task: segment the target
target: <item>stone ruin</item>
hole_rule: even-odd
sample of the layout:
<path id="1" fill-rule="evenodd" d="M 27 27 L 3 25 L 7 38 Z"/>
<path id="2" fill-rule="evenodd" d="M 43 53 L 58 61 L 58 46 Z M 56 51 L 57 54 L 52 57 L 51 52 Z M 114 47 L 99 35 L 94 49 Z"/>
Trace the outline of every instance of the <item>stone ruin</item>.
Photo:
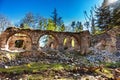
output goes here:
<path id="1" fill-rule="evenodd" d="M 46 45 L 47 46 L 42 48 L 50 48 L 62 51 L 66 49 L 70 49 L 71 48 L 75 50 L 80 51 L 82 55 L 83 54 L 88 53 L 90 45 L 90 35 L 89 31 L 75 32 L 76 33 L 70 32 L 61 32 L 46 30 L 42 31 L 44 30 L 39 30 L 23 29 L 12 27 L 7 28 L 2 34 L 1 32 L 0 39 L 0 46 L 1 50 L 5 50 L 13 52 L 18 51 L 27 51 L 40 50 L 39 41 L 40 38 L 45 35 L 51 35 L 55 38 L 53 40 L 49 40 L 49 43 Z M 71 46 L 71 43 L 73 39 L 74 41 L 74 47 Z M 64 41 L 66 38 L 66 43 L 64 43 Z"/>
<path id="2" fill-rule="evenodd" d="M 113 53 L 118 50 L 120 49 L 119 41 L 120 41 L 119 35 L 120 33 L 120 29 L 117 28 L 117 27 L 107 31 L 104 33 L 99 35 L 93 36 L 90 35 L 89 31 L 75 32 L 61 32 L 46 30 L 39 30 L 23 29 L 12 27 L 8 27 L 2 34 L 1 32 L 0 39 L 0 48 L 1 50 L 5 50 L 13 52 L 18 51 L 26 51 L 41 50 L 41 49 L 39 42 L 40 38 L 45 35 L 50 35 L 55 38 L 53 39 L 49 39 L 49 40 L 46 46 L 42 48 L 43 49 L 48 48 L 57 50 L 62 51 L 68 49 L 70 49 L 80 51 L 80 54 L 85 54 L 90 52 L 90 47 L 100 50 L 106 50 L 111 53 Z M 74 41 L 74 47 L 72 46 L 71 45 L 73 39 Z M 66 43 L 64 43 L 64 42 L 66 38 Z"/>
<path id="3" fill-rule="evenodd" d="M 92 43 L 91 41 L 93 47 L 96 49 L 101 50 L 105 50 L 109 52 L 109 53 L 113 53 L 120 50 L 120 31 L 119 27 L 115 27 L 115 28 L 109 30 L 99 35 L 92 37 L 92 41 L 91 39 Z"/>

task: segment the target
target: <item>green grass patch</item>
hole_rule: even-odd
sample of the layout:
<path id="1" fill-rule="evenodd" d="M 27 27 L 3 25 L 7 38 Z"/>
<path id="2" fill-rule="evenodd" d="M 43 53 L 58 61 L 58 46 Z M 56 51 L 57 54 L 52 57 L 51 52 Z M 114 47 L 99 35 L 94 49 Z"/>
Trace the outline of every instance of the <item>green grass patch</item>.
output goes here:
<path id="1" fill-rule="evenodd" d="M 110 68 L 116 68 L 120 67 L 120 62 L 116 62 L 114 63 L 103 63 L 104 66 Z"/>
<path id="2" fill-rule="evenodd" d="M 44 76 L 37 74 L 33 74 L 28 76 L 28 80 L 44 80 Z"/>
<path id="3" fill-rule="evenodd" d="M 63 70 L 69 70 L 73 68 L 73 67 L 70 66 L 66 64 L 54 63 L 50 64 L 42 63 L 36 62 L 38 63 L 34 62 L 33 63 L 21 65 L 19 66 L 12 66 L 5 69 L 6 68 L 0 68 L 0 72 L 11 73 L 19 73 L 17 74 L 22 73 L 25 71 L 29 73 L 30 71 L 30 73 L 35 72 L 37 72 L 46 70 L 50 69 L 51 70 L 58 70 L 56 71 Z"/>
<path id="4" fill-rule="evenodd" d="M 29 80 L 74 80 L 76 79 L 68 78 L 60 77 L 60 79 L 55 79 L 54 76 L 49 76 L 45 77 L 39 74 L 31 74 L 33 75 L 28 75 L 27 78 Z"/>

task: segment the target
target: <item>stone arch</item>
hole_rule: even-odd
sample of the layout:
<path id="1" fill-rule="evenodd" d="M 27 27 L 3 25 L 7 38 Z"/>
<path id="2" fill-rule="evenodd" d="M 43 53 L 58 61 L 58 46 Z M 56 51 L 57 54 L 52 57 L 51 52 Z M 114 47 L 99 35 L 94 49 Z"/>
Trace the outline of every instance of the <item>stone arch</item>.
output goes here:
<path id="1" fill-rule="evenodd" d="M 80 49 L 79 41 L 77 37 L 73 35 L 65 35 L 64 40 L 63 38 L 64 42 L 63 40 L 64 44 L 63 42 L 64 48 L 65 49 L 72 48 L 78 50 Z"/>
<path id="2" fill-rule="evenodd" d="M 44 33 L 40 35 L 38 39 L 37 44 L 39 44 L 39 40 L 42 39 L 40 38 L 46 35 L 51 36 L 54 38 L 53 41 L 52 41 L 49 43 L 48 43 L 47 47 L 51 48 L 50 47 L 52 45 L 54 46 L 52 48 L 57 49 L 59 44 L 59 41 L 56 35 L 51 33 Z M 40 46 L 39 45 L 39 47 L 40 47 Z"/>
<path id="3" fill-rule="evenodd" d="M 30 32 L 24 31 L 20 30 L 22 31 L 14 32 L 7 32 L 8 35 L 6 35 L 6 41 L 5 41 L 7 44 L 8 39 L 12 36 L 16 34 L 23 34 L 29 37 L 32 43 L 32 39 L 31 34 L 28 33 Z"/>
<path id="4" fill-rule="evenodd" d="M 6 41 L 6 49 L 10 51 L 27 51 L 25 50 L 30 51 L 32 47 L 32 40 L 30 36 L 24 33 L 16 33 L 9 35 L 9 36 Z M 16 47 L 16 45 L 17 45 L 17 46 Z M 18 47 L 18 45 L 19 45 L 19 46 Z"/>

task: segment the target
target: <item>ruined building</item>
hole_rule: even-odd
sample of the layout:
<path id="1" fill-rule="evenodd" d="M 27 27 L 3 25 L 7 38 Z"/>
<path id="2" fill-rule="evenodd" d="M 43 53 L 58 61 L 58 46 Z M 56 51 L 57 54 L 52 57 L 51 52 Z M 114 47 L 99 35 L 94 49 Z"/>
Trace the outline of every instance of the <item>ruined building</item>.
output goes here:
<path id="1" fill-rule="evenodd" d="M 62 32 L 50 31 L 46 30 L 46 31 L 39 30 L 23 29 L 16 28 L 12 27 L 8 28 L 0 35 L 0 48 L 3 50 L 13 51 L 18 50 L 18 51 L 21 50 L 25 51 L 38 50 L 40 48 L 39 44 L 39 40 L 42 36 L 46 35 L 50 35 L 54 37 L 54 39 L 48 42 L 50 43 L 47 44 L 47 48 L 51 48 L 59 50 L 63 51 L 62 50 L 68 49 L 72 47 L 71 44 L 72 40 L 74 40 L 74 45 L 73 49 L 78 50 L 82 53 L 80 54 L 88 53 L 88 50 L 90 46 L 90 35 L 89 31 L 84 31 L 76 33 L 68 32 Z M 64 42 L 66 38 L 66 43 L 64 43 Z M 44 48 L 46 48 L 45 46 Z"/>
<path id="2" fill-rule="evenodd" d="M 92 46 L 97 49 L 101 50 L 105 50 L 111 53 L 113 53 L 119 50 L 120 50 L 120 30 L 118 26 L 115 27 L 101 34 L 94 37 L 92 37 L 92 43 L 93 45 Z"/>
<path id="3" fill-rule="evenodd" d="M 49 35 L 53 37 L 50 39 L 45 47 L 42 47 L 42 49 L 47 48 L 54 49 L 62 51 L 67 49 L 71 49 L 72 48 L 74 50 L 80 51 L 80 55 L 81 54 L 89 53 L 90 51 L 90 47 L 97 48 L 95 49 L 102 50 L 106 50 L 111 53 L 113 53 L 118 50 L 120 50 L 120 31 L 119 27 L 116 27 L 110 30 L 106 31 L 106 32 L 99 35 L 93 36 L 90 35 L 89 31 L 75 32 L 60 32 L 45 30 L 47 31 L 39 30 L 23 29 L 12 27 L 8 28 L 0 35 L 0 49 L 2 50 L 13 51 L 13 52 L 17 50 L 18 51 L 27 51 L 40 50 L 41 47 L 40 46 L 39 41 L 41 37 L 45 35 Z M 71 44 L 74 39 L 74 46 L 71 45 Z"/>

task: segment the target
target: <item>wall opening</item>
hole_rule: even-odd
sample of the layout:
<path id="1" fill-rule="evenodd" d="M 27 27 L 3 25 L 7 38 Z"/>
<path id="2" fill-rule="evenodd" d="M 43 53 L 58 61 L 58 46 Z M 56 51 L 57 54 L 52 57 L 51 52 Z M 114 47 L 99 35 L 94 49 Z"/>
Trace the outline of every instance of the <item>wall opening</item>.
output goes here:
<path id="1" fill-rule="evenodd" d="M 15 52 L 26 51 L 27 49 L 27 51 L 31 50 L 32 44 L 31 38 L 27 35 L 25 34 L 19 33 L 17 33 L 13 35 L 8 38 L 7 44 L 6 47 L 7 45 L 6 49 L 9 51 Z"/>
<path id="2" fill-rule="evenodd" d="M 51 35 L 42 35 L 44 36 L 40 37 L 39 42 L 39 47 L 42 48 L 47 48 L 56 49 L 57 45 L 57 41 L 55 37 Z"/>
<path id="3" fill-rule="evenodd" d="M 16 40 L 15 43 L 15 47 L 20 48 L 24 47 L 23 46 L 24 40 Z"/>
<path id="4" fill-rule="evenodd" d="M 68 36 L 65 38 L 64 37 L 63 46 L 64 44 L 64 49 L 78 49 L 79 47 L 79 45 L 77 41 L 74 37 Z"/>

